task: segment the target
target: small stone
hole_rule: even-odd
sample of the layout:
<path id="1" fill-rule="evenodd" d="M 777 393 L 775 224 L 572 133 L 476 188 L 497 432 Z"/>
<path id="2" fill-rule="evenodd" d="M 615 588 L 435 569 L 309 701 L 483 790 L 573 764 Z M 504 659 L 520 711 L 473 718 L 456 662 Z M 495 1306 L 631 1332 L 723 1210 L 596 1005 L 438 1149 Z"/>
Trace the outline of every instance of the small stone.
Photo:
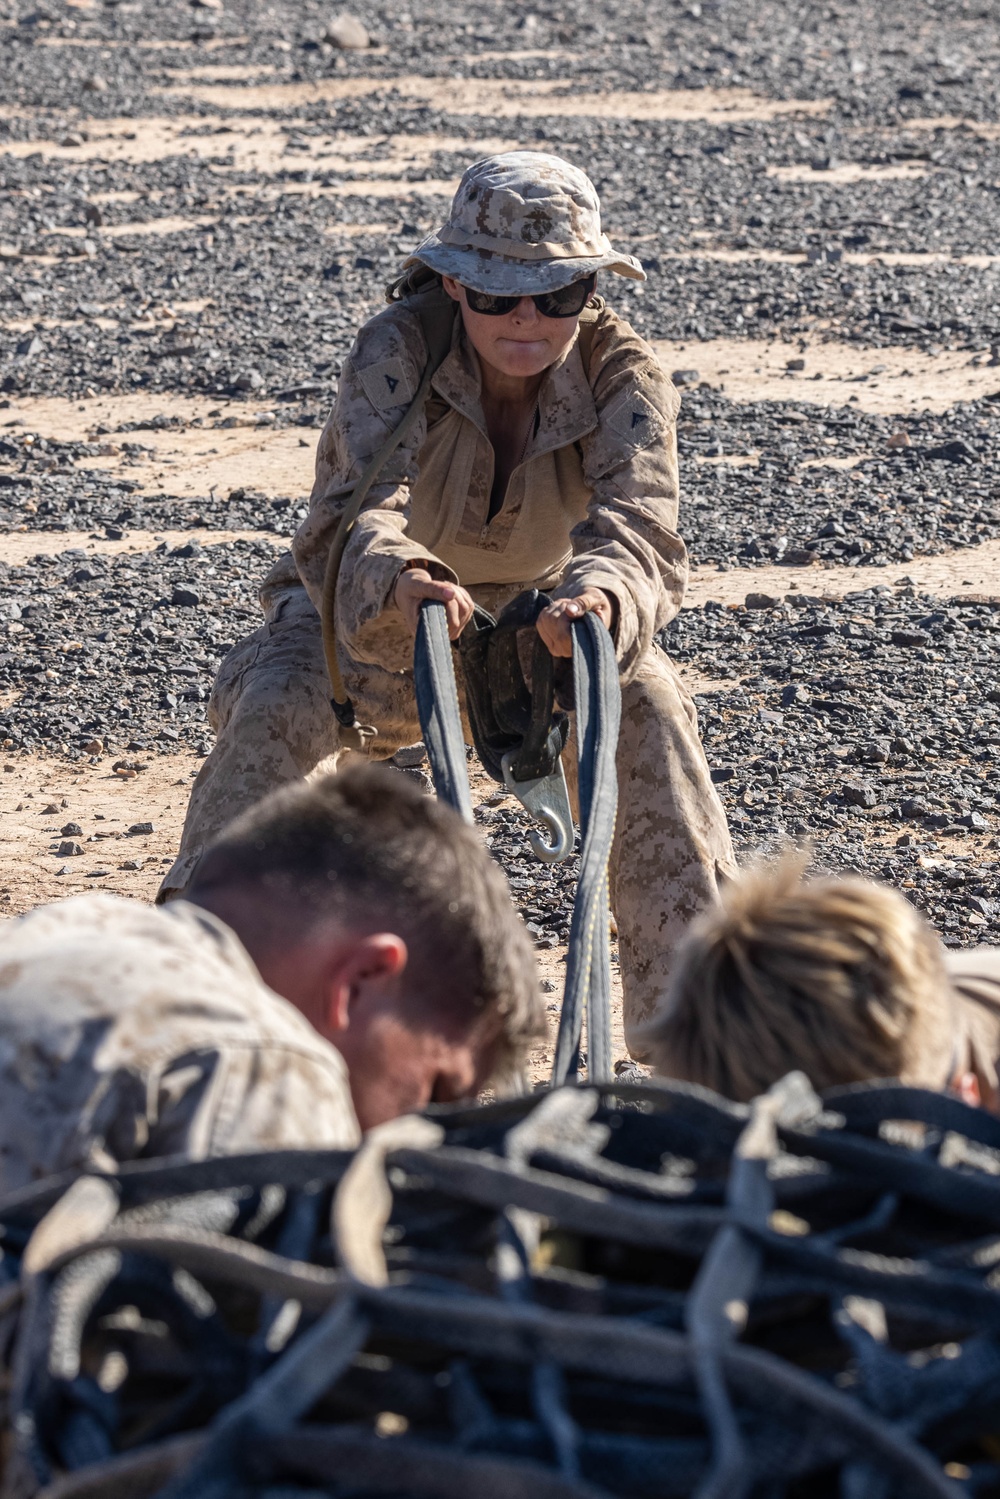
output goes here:
<path id="1" fill-rule="evenodd" d="M 626 1057 L 617 1059 L 614 1065 L 615 1081 L 619 1085 L 642 1084 L 649 1082 L 652 1075 L 650 1069 L 636 1062 L 630 1058 Z"/>
<path id="2" fill-rule="evenodd" d="M 892 631 L 890 637 L 892 644 L 907 648 L 926 646 L 931 643 L 931 637 L 922 631 L 898 629 Z"/>
<path id="3" fill-rule="evenodd" d="M 400 768 L 399 773 L 406 776 L 416 783 L 421 790 L 428 794 L 433 794 L 434 790 L 433 782 L 427 773 L 418 768 Z"/>
<path id="4" fill-rule="evenodd" d="M 171 605 L 186 607 L 195 607 L 200 605 L 201 599 L 199 594 L 193 590 L 182 586 L 178 586 L 173 589 L 171 600 Z"/>
<path id="5" fill-rule="evenodd" d="M 781 708 L 787 708 L 797 706 L 803 706 L 809 703 L 810 697 L 808 690 L 801 684 L 789 684 L 783 689 L 781 697 Z"/>
<path id="6" fill-rule="evenodd" d="M 724 766 L 711 769 L 710 773 L 713 784 L 726 784 L 734 778 L 735 774 L 735 769 L 731 766 Z"/>
<path id="7" fill-rule="evenodd" d="M 83 80 L 82 86 L 83 92 L 102 93 L 107 91 L 108 85 L 105 79 L 100 74 L 91 74 Z"/>
<path id="8" fill-rule="evenodd" d="M 542 979 L 540 986 L 543 993 L 549 994 L 557 992 L 557 985 L 552 981 L 548 979 Z"/>
<path id="9" fill-rule="evenodd" d="M 411 746 L 401 747 L 392 757 L 392 764 L 398 769 L 415 769 L 424 765 L 427 759 L 426 747 L 421 741 Z"/>
<path id="10" fill-rule="evenodd" d="M 781 602 L 780 598 L 761 592 L 752 592 L 746 595 L 745 608 L 755 610 L 777 608 Z"/>
<path id="11" fill-rule="evenodd" d="M 147 821 L 143 822 L 138 822 L 130 826 L 127 831 L 129 836 L 142 835 L 148 835 L 154 833 L 154 826 L 152 822 Z"/>
<path id="12" fill-rule="evenodd" d="M 75 822 L 67 822 L 60 830 L 63 837 L 69 838 L 82 836 L 82 826 Z"/>
<path id="13" fill-rule="evenodd" d="M 52 802 L 45 805 L 45 806 L 42 810 L 42 815 L 48 815 L 57 814 L 61 809 L 57 803 Z"/>
<path id="14" fill-rule="evenodd" d="M 957 438 L 926 450 L 926 457 L 933 459 L 941 459 L 953 462 L 974 461 L 978 456 L 973 448 L 962 439 Z"/>
<path id="15" fill-rule="evenodd" d="M 323 41 L 340 50 L 365 50 L 371 45 L 370 33 L 359 19 L 349 14 L 341 13 L 328 23 L 323 35 Z"/>
<path id="16" fill-rule="evenodd" d="M 798 372 L 803 371 L 806 367 L 806 360 L 800 357 L 787 360 L 785 367 L 788 372 Z"/>
<path id="17" fill-rule="evenodd" d="M 903 817 L 909 819 L 921 819 L 928 816 L 930 812 L 930 807 L 922 798 L 906 798 L 901 805 L 901 812 Z"/>
<path id="18" fill-rule="evenodd" d="M 878 803 L 878 797 L 873 788 L 865 784 L 845 783 L 841 788 L 841 794 L 848 803 L 864 809 L 874 808 Z"/>
<path id="19" fill-rule="evenodd" d="M 979 812 L 972 812 L 957 819 L 958 823 L 964 828 L 975 831 L 984 831 L 988 829 L 988 824 L 985 818 Z"/>
<path id="20" fill-rule="evenodd" d="M 700 380 L 701 376 L 699 371 L 691 369 L 684 370 L 676 370 L 671 373 L 671 380 L 675 386 L 688 386 L 697 384 Z"/>
<path id="21" fill-rule="evenodd" d="M 72 856 L 79 856 L 83 854 L 83 849 L 79 844 L 71 840 L 60 841 L 55 855 L 60 858 L 64 858 Z"/>
<path id="22" fill-rule="evenodd" d="M 134 872 L 142 869 L 144 860 L 129 859 L 125 861 L 119 866 L 120 870 Z"/>
<path id="23" fill-rule="evenodd" d="M 213 11 L 214 12 L 220 12 L 224 10 L 223 0 L 189 0 L 189 3 L 193 9 Z"/>
<path id="24" fill-rule="evenodd" d="M 263 376 L 257 369 L 253 368 L 239 373 L 233 381 L 234 388 L 246 391 L 262 389 L 264 382 Z"/>

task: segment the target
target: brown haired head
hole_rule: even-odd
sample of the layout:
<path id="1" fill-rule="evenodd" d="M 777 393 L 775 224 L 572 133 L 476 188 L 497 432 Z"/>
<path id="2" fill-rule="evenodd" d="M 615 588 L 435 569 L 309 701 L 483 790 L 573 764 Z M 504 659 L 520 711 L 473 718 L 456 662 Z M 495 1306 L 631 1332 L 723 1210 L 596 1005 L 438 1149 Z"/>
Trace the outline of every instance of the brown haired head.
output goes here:
<path id="1" fill-rule="evenodd" d="M 476 1037 L 476 1053 L 488 1058 L 488 1076 L 505 1077 L 518 1072 L 531 1045 L 544 1033 L 545 1020 L 532 945 L 512 905 L 504 876 L 487 852 L 478 833 L 446 805 L 426 795 L 409 779 L 382 766 L 358 764 L 339 772 L 278 790 L 231 824 L 203 855 L 186 898 L 215 912 L 234 929 L 273 988 L 303 1008 L 322 1031 L 316 1011 L 293 993 L 307 953 L 340 935 L 397 934 L 405 955 L 397 1009 L 410 1028 Z"/>
<path id="2" fill-rule="evenodd" d="M 791 1070 L 804 1070 L 817 1090 L 868 1079 L 897 1077 L 919 1086 L 940 1087 L 945 1083 L 953 1046 L 950 989 L 937 936 L 899 893 L 857 877 L 803 880 L 805 857 L 788 855 L 770 866 L 760 864 L 723 888 L 719 905 L 696 921 L 679 951 L 663 1019 L 650 1028 L 650 1044 L 660 1073 L 698 1083 L 741 1102 L 760 1094 Z"/>

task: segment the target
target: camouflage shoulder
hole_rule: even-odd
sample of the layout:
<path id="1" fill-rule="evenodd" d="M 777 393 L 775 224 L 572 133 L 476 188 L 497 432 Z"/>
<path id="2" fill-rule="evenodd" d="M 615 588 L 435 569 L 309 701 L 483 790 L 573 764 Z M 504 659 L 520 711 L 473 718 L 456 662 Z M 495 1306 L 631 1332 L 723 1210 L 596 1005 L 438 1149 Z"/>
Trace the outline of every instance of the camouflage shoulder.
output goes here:
<path id="1" fill-rule="evenodd" d="M 606 383 L 610 377 L 631 370 L 638 376 L 647 372 L 655 376 L 663 375 L 666 385 L 672 389 L 671 383 L 663 371 L 653 347 L 620 315 L 604 303 L 598 310 L 591 339 L 590 382 L 596 394 L 598 386 Z"/>
<path id="2" fill-rule="evenodd" d="M 392 304 L 363 325 L 348 358 L 344 373 L 353 372 L 375 410 L 384 413 L 408 404 L 416 393 L 427 356 L 427 349 L 419 318 L 402 304 Z"/>

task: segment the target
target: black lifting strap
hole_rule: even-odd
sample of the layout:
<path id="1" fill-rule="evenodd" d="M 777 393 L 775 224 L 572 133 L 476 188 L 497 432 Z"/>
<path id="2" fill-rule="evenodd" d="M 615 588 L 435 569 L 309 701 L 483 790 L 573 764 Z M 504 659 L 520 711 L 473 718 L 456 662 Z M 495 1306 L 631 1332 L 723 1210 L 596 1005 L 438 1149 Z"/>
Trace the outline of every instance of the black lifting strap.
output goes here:
<path id="1" fill-rule="evenodd" d="M 578 1075 L 584 1015 L 588 1021 L 588 1079 L 600 1082 L 611 1080 L 611 980 L 609 943 L 608 864 L 614 837 L 617 805 L 616 754 L 622 709 L 618 669 L 610 633 L 590 612 L 573 623 L 573 673 L 582 838 L 579 876 L 570 935 L 565 988 L 552 1079 L 556 1085 Z M 510 603 L 497 621 L 479 609 L 460 640 L 468 714 L 479 756 L 490 775 L 507 785 L 502 766 L 514 767 L 514 784 L 553 774 L 568 737 L 568 715 L 554 710 L 554 661 L 535 632 L 530 690 L 519 661 L 517 632 L 532 627 L 549 599 L 531 589 Z M 470 822 L 472 818 L 465 749 L 444 606 L 428 601 L 422 604 L 414 667 L 418 709 L 436 791 Z"/>

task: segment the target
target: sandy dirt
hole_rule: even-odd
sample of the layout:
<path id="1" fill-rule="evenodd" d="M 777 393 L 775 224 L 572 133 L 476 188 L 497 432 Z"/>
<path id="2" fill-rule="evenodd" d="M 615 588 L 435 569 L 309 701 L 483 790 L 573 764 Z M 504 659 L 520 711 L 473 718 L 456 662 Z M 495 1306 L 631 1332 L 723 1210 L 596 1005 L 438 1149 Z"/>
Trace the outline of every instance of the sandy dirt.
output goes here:
<path id="1" fill-rule="evenodd" d="M 741 604 L 751 592 L 767 594 L 780 598 L 795 592 L 817 597 L 840 598 L 852 592 L 881 584 L 891 586 L 909 579 L 919 591 L 943 597 L 968 596 L 1000 598 L 1000 541 L 988 541 L 979 546 L 883 567 L 846 568 L 842 566 L 783 567 L 772 566 L 723 572 L 706 568 L 693 568 L 684 607 L 700 607 L 711 598 L 727 604 Z"/>
<path id="2" fill-rule="evenodd" d="M 872 413 L 945 412 L 958 401 L 976 399 L 1000 390 L 1000 369 L 988 365 L 988 349 L 981 356 L 954 349 L 932 354 L 905 347 L 865 348 L 837 341 L 714 339 L 701 342 L 658 342 L 654 346 L 666 370 L 696 368 L 702 380 L 721 390 L 733 401 L 794 400 L 825 406 L 851 403 Z M 805 357 L 805 370 L 793 372 L 786 368 L 789 361 Z"/>
<path id="3" fill-rule="evenodd" d="M 314 429 L 290 427 L 263 432 L 252 427 L 221 430 L 211 427 L 168 433 L 128 433 L 125 440 L 140 441 L 154 450 L 146 457 L 123 464 L 119 456 L 112 454 L 85 460 L 88 467 L 120 471 L 139 484 L 139 493 L 147 494 L 165 492 L 186 499 L 226 493 L 240 486 L 261 490 L 269 496 L 307 496 L 312 485 L 316 434 Z"/>
<path id="4" fill-rule="evenodd" d="M 231 37 L 225 36 L 201 40 L 196 43 L 190 39 L 171 39 L 153 38 L 126 40 L 49 36 L 40 35 L 36 40 L 36 45 L 56 48 L 113 50 L 120 49 L 147 51 L 191 51 L 197 47 L 199 51 L 214 51 L 248 43 L 250 38 L 244 36 Z M 72 0 L 66 0 L 66 4 L 72 7 Z M 93 8 L 80 6 L 81 10 Z"/>
<path id="5" fill-rule="evenodd" d="M 588 116 L 642 120 L 704 120 L 717 123 L 735 123 L 748 120 L 768 120 L 788 114 L 823 115 L 831 108 L 827 100 L 778 100 L 764 98 L 745 88 L 589 93 L 578 91 L 570 79 L 520 80 L 459 79 L 406 75 L 380 78 L 332 78 L 306 83 L 277 83 L 258 86 L 172 85 L 153 91 L 168 96 L 197 99 L 215 108 L 253 110 L 295 109 L 305 105 L 359 98 L 391 91 L 456 115 L 488 115 L 498 118 L 577 117 Z"/>
<path id="6" fill-rule="evenodd" d="M 22 426 L 25 430 L 68 441 L 89 439 L 99 425 L 109 427 L 113 442 L 120 424 L 149 422 L 158 416 L 176 417 L 188 423 L 198 419 L 209 419 L 209 413 L 219 411 L 221 420 L 230 415 L 252 422 L 265 407 L 251 402 L 227 401 L 225 397 L 209 397 L 177 393 L 137 392 L 117 395 L 98 395 L 79 401 L 56 396 L 30 397 L 13 397 L 3 413 L 3 426 Z M 166 305 L 160 311 L 165 323 L 176 315 L 177 308 Z M 147 440 L 140 429 L 127 435 L 140 443 Z M 165 434 L 150 432 L 147 438 L 152 441 Z"/>
<path id="7" fill-rule="evenodd" d="M 0 760 L 0 913 L 16 915 L 38 904 L 93 890 L 107 890 L 141 899 L 152 899 L 163 871 L 174 858 L 192 778 L 201 762 L 191 754 L 171 756 L 128 756 L 131 763 L 147 766 L 124 778 L 112 770 L 117 760 L 103 755 L 96 764 L 75 765 L 59 760 L 24 759 Z M 84 853 L 61 859 L 53 852 L 62 840 L 59 829 L 74 822 L 83 832 L 69 837 Z M 151 821 L 154 833 L 129 835 L 130 826 Z M 139 867 L 123 869 L 127 862 Z"/>
<path id="8" fill-rule="evenodd" d="M 17 568 L 38 555 L 59 555 L 68 550 L 81 550 L 91 555 L 113 555 L 149 551 L 165 542 L 169 548 L 194 542 L 204 546 L 215 545 L 238 540 L 246 540 L 271 544 L 278 550 L 287 546 L 287 538 L 268 532 L 254 530 L 193 528 L 188 530 L 128 530 L 122 538 L 111 539 L 86 531 L 40 532 L 26 530 L 0 533 L 0 562 Z"/>
<path id="9" fill-rule="evenodd" d="M 951 264 L 985 269 L 1000 261 L 1000 256 L 984 254 L 952 254 L 945 252 L 900 252 L 874 251 L 870 252 L 844 252 L 839 260 L 840 264 L 861 266 L 879 263 L 892 266 L 930 267 L 939 264 Z M 787 252 L 759 247 L 742 249 L 705 247 L 692 250 L 666 252 L 666 259 L 686 261 L 709 260 L 721 263 L 740 264 L 764 263 L 805 265 L 809 258 L 806 252 Z"/>
<path id="10" fill-rule="evenodd" d="M 927 163 L 918 161 L 905 161 L 891 164 L 874 164 L 846 163 L 827 169 L 814 168 L 808 164 L 796 164 L 781 166 L 768 166 L 766 175 L 784 182 L 805 182 L 830 185 L 852 185 L 859 182 L 903 180 L 908 181 L 926 177 L 930 170 Z"/>
<path id="11" fill-rule="evenodd" d="M 4 153 L 23 158 L 37 153 L 53 161 L 80 162 L 94 160 L 143 164 L 185 154 L 232 164 L 232 170 L 270 175 L 307 162 L 321 163 L 328 170 L 356 172 L 362 166 L 366 177 L 395 176 L 425 168 L 439 151 L 468 153 L 470 159 L 511 148 L 518 143 L 505 138 L 468 139 L 443 135 L 387 136 L 359 136 L 333 131 L 327 136 L 303 136 L 293 152 L 287 152 L 289 138 L 296 133 L 295 122 L 256 117 L 183 115 L 126 118 L 87 122 L 86 138 L 78 144 L 61 144 L 68 136 L 54 133 L 52 139 L 5 142 Z M 237 99 L 245 90 L 222 87 L 229 103 L 251 108 Z M 339 82 L 362 83 L 370 90 L 372 80 L 333 80 Z"/>

